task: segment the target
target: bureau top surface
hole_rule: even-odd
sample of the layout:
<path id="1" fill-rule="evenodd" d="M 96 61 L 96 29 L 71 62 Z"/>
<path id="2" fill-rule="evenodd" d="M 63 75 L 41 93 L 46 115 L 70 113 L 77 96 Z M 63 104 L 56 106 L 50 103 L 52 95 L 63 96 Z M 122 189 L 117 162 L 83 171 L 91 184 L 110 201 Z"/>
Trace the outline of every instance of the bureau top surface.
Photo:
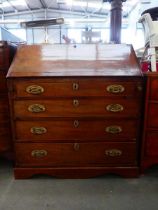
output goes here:
<path id="1" fill-rule="evenodd" d="M 75 46 L 71 44 L 52 44 L 54 45 L 46 44 L 41 45 L 26 45 L 20 46 L 15 57 L 13 62 L 10 68 L 7 76 L 8 78 L 13 77 L 50 77 L 85 76 L 142 76 L 134 51 L 131 45 L 121 44 L 78 44 Z"/>

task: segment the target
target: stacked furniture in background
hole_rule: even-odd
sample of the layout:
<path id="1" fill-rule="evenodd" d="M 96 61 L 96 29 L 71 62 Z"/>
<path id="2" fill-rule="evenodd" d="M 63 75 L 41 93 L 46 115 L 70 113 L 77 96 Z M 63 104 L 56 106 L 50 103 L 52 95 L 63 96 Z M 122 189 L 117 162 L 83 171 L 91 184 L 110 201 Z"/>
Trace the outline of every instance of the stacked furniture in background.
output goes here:
<path id="1" fill-rule="evenodd" d="M 145 47 L 147 51 L 148 49 L 148 59 L 142 63 L 142 70 L 144 73 L 146 80 L 146 93 L 144 105 L 145 105 L 144 117 L 144 121 L 143 138 L 141 148 L 141 172 L 145 172 L 143 171 L 154 164 L 158 164 L 158 72 L 157 74 L 158 68 L 158 60 L 157 62 L 158 56 L 158 7 L 154 7 L 156 8 L 151 8 L 143 12 L 143 13 L 139 21 L 143 24 L 145 39 Z M 148 69 L 149 63 L 151 63 L 151 70 L 149 67 Z M 144 54 L 145 56 L 145 51 Z"/>
<path id="2" fill-rule="evenodd" d="M 156 72 L 157 70 L 156 62 L 157 58 L 157 55 L 156 48 L 158 48 L 158 21 L 153 21 L 150 14 L 148 13 L 144 14 L 143 14 L 139 20 L 140 23 L 142 23 L 144 29 L 145 41 L 145 50 L 144 55 L 146 55 L 150 61 L 151 65 L 151 71 Z"/>
<path id="3" fill-rule="evenodd" d="M 8 71 L 9 67 L 11 63 L 16 50 L 16 47 L 12 44 L 8 44 L 8 43 L 4 41 L 0 41 L 0 156 L 4 156 L 10 158 L 11 153 L 13 149 L 12 147 L 10 121 L 9 109 L 8 98 L 8 92 L 7 88 L 6 75 Z"/>
<path id="4" fill-rule="evenodd" d="M 150 166 L 155 165 L 153 164 L 158 164 L 158 73 L 156 72 L 149 72 L 147 73 L 146 74 L 146 78 L 147 82 L 146 87 L 145 109 L 144 129 L 142 146 L 141 147 L 142 151 L 141 152 L 141 170 L 142 172 Z"/>

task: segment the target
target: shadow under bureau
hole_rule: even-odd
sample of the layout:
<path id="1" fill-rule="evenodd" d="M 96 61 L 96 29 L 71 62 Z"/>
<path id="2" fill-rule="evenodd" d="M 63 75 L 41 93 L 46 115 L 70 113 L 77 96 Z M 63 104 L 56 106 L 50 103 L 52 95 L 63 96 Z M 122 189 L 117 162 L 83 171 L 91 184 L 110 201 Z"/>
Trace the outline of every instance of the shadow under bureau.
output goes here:
<path id="1" fill-rule="evenodd" d="M 27 178 L 37 174 L 45 174 L 58 177 L 71 178 L 86 178 L 104 174 L 105 173 L 116 173 L 128 177 L 134 177 L 139 175 L 139 159 L 138 154 L 140 139 L 140 127 L 142 95 L 143 84 L 142 75 L 135 55 L 133 49 L 130 45 L 94 45 L 83 45 L 81 44 L 74 47 L 73 45 L 38 45 L 22 46 L 19 48 L 13 63 L 7 75 L 11 114 L 12 118 L 12 126 L 15 157 L 15 169 L 14 167 L 15 178 Z"/>

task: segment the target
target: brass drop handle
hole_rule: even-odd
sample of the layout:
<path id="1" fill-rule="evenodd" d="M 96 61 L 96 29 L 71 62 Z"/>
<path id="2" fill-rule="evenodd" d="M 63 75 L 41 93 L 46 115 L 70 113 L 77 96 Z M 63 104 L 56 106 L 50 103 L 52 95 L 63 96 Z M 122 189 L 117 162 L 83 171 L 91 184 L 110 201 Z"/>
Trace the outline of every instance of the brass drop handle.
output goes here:
<path id="1" fill-rule="evenodd" d="M 112 157 L 121 156 L 122 155 L 122 151 L 117 149 L 112 149 L 110 150 L 105 150 L 105 155 L 108 156 Z"/>
<path id="2" fill-rule="evenodd" d="M 105 128 L 105 130 L 107 133 L 116 134 L 123 132 L 122 131 L 122 127 L 115 125 L 111 125 L 113 126 L 109 126 Z"/>
<path id="3" fill-rule="evenodd" d="M 106 106 L 106 110 L 112 112 L 119 112 L 123 111 L 124 107 L 120 104 L 110 104 Z"/>
<path id="4" fill-rule="evenodd" d="M 81 148 L 80 147 L 79 143 L 74 143 L 74 150 L 77 151 Z"/>
<path id="5" fill-rule="evenodd" d="M 32 127 L 30 130 L 31 133 L 39 135 L 43 134 L 47 132 L 47 129 L 44 127 Z"/>
<path id="6" fill-rule="evenodd" d="M 72 85 L 72 89 L 75 90 L 79 90 L 79 84 L 77 83 L 73 83 Z"/>
<path id="7" fill-rule="evenodd" d="M 26 92 L 30 94 L 36 95 L 40 94 L 44 92 L 44 88 L 42 86 L 36 85 L 30 85 L 32 86 L 29 86 L 26 88 Z"/>
<path id="8" fill-rule="evenodd" d="M 34 150 L 31 152 L 31 156 L 37 158 L 41 158 L 47 156 L 48 152 L 45 150 Z"/>
<path id="9" fill-rule="evenodd" d="M 76 129 L 79 125 L 79 121 L 78 120 L 74 120 L 73 124 Z"/>
<path id="10" fill-rule="evenodd" d="M 125 90 L 124 86 L 115 84 L 113 85 L 111 85 L 107 86 L 106 90 L 111 93 L 117 94 L 120 93 L 124 92 Z"/>
<path id="11" fill-rule="evenodd" d="M 38 104 L 31 104 L 33 105 L 29 105 L 28 110 L 30 112 L 35 113 L 44 112 L 46 109 L 44 105 Z"/>
<path id="12" fill-rule="evenodd" d="M 79 100 L 74 99 L 73 101 L 73 105 L 74 107 L 78 107 L 79 105 Z"/>

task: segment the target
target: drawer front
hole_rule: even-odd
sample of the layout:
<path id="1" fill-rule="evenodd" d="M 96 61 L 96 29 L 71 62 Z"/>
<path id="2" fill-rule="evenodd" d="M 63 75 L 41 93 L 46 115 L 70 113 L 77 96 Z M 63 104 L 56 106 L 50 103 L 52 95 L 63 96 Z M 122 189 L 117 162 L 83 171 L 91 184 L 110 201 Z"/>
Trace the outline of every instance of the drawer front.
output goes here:
<path id="1" fill-rule="evenodd" d="M 44 82 L 39 80 L 19 81 L 14 82 L 14 86 L 15 94 L 18 97 L 41 97 L 39 96 L 46 97 L 64 97 L 85 96 L 114 96 L 112 95 L 121 96 L 140 96 L 140 95 L 142 91 L 142 87 L 141 82 L 125 82 L 117 80 L 108 81 L 101 79 L 79 79 L 75 80 L 71 79 L 73 80 L 44 80 Z"/>
<path id="2" fill-rule="evenodd" d="M 31 144 L 25 143 L 15 143 L 16 159 L 16 165 L 19 166 L 48 166 L 55 166 L 59 167 L 66 166 L 98 166 L 113 165 L 117 166 L 125 164 L 134 165 L 136 164 L 136 144 L 134 143 L 76 143 L 65 143 L 61 144 L 57 143 L 49 144 L 50 143 L 45 144 L 29 143 Z"/>
<path id="3" fill-rule="evenodd" d="M 149 157 L 158 157 L 158 130 L 157 132 L 155 131 L 149 131 L 151 132 L 147 132 L 146 136 L 145 145 L 145 155 Z"/>
<path id="4" fill-rule="evenodd" d="M 147 126 L 149 127 L 153 127 L 158 128 L 158 103 L 150 103 L 149 106 L 148 113 L 147 117 L 148 116 Z"/>
<path id="5" fill-rule="evenodd" d="M 119 117 L 137 117 L 137 119 L 140 112 L 140 108 L 139 101 L 135 99 L 135 100 L 131 99 L 125 100 L 127 99 L 121 99 L 117 100 L 113 99 L 87 99 L 75 98 L 73 99 L 69 99 L 61 100 L 63 99 L 47 100 L 30 100 L 14 101 L 14 109 L 15 117 L 19 118 L 38 117 L 69 117 L 84 116 L 82 117 L 89 116 L 94 116 Z"/>
<path id="6" fill-rule="evenodd" d="M 74 118 L 75 119 L 63 120 L 41 121 L 16 121 L 16 137 L 17 141 L 28 141 L 26 142 L 33 141 L 38 142 L 42 141 L 46 142 L 49 141 L 61 140 L 66 141 L 64 140 L 74 141 L 78 140 L 83 141 L 85 140 L 90 141 L 102 140 L 111 141 L 136 141 L 138 124 L 137 120 L 124 120 L 120 119 L 116 120 L 106 120 L 89 119 L 85 120 Z"/>

